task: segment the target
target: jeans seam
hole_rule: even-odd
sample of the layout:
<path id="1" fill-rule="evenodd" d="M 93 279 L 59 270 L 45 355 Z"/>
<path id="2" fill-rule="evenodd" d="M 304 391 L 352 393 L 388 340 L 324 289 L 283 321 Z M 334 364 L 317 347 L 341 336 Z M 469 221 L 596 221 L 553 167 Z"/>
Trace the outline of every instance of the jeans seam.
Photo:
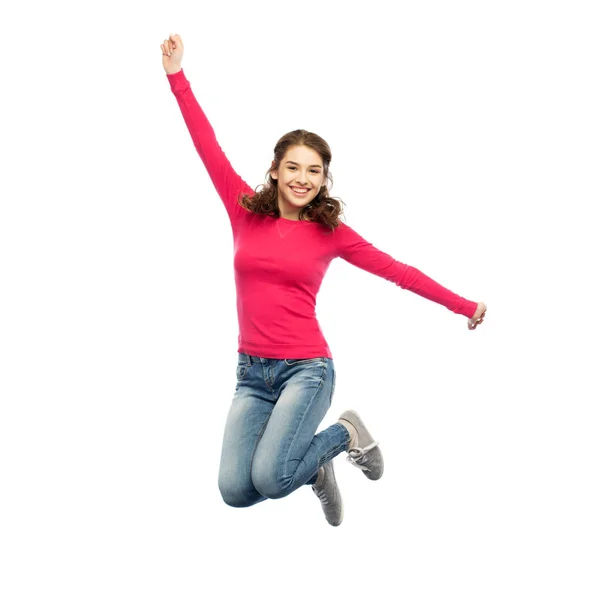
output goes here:
<path id="1" fill-rule="evenodd" d="M 328 462 L 334 458 L 339 454 L 345 450 L 349 440 L 345 440 L 333 448 L 326 454 L 326 458 L 321 465 Z M 347 437 L 349 438 L 349 433 Z"/>
<path id="2" fill-rule="evenodd" d="M 327 368 L 326 362 L 323 366 L 321 377 L 318 388 L 308 404 L 296 428 L 294 435 L 287 451 L 284 463 L 284 470 L 283 475 L 286 479 L 289 475 L 287 471 L 290 460 L 291 449 L 296 441 L 298 434 L 301 425 L 305 419 L 311 408 L 315 399 L 323 386 L 322 384 Z M 296 465 L 296 472 L 298 468 Z M 314 434 L 313 437 L 314 440 Z"/>
<path id="3" fill-rule="evenodd" d="M 265 430 L 271 417 L 272 411 L 271 411 L 260 430 L 251 455 L 250 460 L 250 472 L 252 472 L 252 467 L 257 448 L 263 436 Z"/>

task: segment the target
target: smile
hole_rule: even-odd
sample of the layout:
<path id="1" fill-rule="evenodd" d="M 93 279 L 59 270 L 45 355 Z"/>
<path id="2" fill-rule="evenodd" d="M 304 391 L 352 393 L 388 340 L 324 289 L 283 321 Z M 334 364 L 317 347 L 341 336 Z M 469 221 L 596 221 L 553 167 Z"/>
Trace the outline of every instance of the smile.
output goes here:
<path id="1" fill-rule="evenodd" d="M 291 186 L 290 186 L 294 193 L 299 196 L 303 196 L 307 194 L 309 190 L 306 188 L 295 188 Z"/>

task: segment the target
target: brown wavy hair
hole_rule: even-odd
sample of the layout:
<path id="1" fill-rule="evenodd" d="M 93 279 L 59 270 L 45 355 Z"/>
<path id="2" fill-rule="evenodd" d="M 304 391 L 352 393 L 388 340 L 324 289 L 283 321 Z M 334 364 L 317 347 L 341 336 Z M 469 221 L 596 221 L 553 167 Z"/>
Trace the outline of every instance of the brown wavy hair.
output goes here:
<path id="1" fill-rule="evenodd" d="M 330 147 L 325 140 L 316 134 L 303 129 L 299 129 L 287 133 L 280 138 L 274 148 L 274 163 L 265 174 L 267 184 L 262 184 L 256 187 L 264 187 L 259 191 L 255 190 L 254 195 L 241 194 L 237 202 L 245 208 L 256 214 L 263 214 L 279 219 L 281 215 L 278 204 L 278 180 L 272 178 L 271 172 L 278 169 L 283 158 L 290 146 L 305 146 L 314 150 L 320 155 L 323 162 L 325 181 L 330 183 L 330 188 L 323 184 L 317 196 L 299 212 L 299 219 L 318 222 L 334 231 L 339 225 L 339 219 L 343 212 L 341 199 L 329 196 L 329 190 L 333 183 L 333 179 L 329 170 L 332 154 Z"/>

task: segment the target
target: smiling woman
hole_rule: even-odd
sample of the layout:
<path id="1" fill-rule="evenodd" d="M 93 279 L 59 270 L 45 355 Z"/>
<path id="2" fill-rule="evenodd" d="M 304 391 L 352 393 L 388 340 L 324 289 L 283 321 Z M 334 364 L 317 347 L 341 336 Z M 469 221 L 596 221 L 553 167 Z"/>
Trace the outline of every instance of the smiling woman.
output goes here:
<path id="1" fill-rule="evenodd" d="M 289 132 L 280 138 L 274 148 L 274 158 L 270 167 L 266 174 L 267 182 L 260 191 L 250 194 L 243 194 L 238 200 L 240 205 L 254 213 L 294 220 L 306 220 L 323 224 L 333 230 L 339 225 L 339 218 L 343 212 L 341 200 L 330 197 L 326 182 L 334 183 L 329 168 L 332 156 L 330 148 L 326 141 L 317 134 L 301 129 Z"/>
<path id="2" fill-rule="evenodd" d="M 225 425 L 219 473 L 219 488 L 224 501 L 231 506 L 246 507 L 268 499 L 282 498 L 304 485 L 311 485 L 320 502 L 328 523 L 337 526 L 343 521 L 342 501 L 334 473 L 332 459 L 345 450 L 348 460 L 370 480 L 378 480 L 383 475 L 383 460 L 380 448 L 356 412 L 346 409 L 332 425 L 317 433 L 318 427 L 330 407 L 336 380 L 333 356 L 316 317 L 316 298 L 331 261 L 338 256 L 354 265 L 446 307 L 450 312 L 481 320 L 485 307 L 451 292 L 415 268 L 400 262 L 371 244 L 341 220 L 341 201 L 329 196 L 331 149 L 319 135 L 302 129 L 291 131 L 278 139 L 264 189 L 255 191 L 236 173 L 219 144 L 212 127 L 196 99 L 180 64 L 183 47 L 180 36 L 174 35 L 163 44 L 163 65 L 196 149 L 205 166 L 230 219 L 234 241 L 234 263 L 239 329 L 235 392 Z"/>

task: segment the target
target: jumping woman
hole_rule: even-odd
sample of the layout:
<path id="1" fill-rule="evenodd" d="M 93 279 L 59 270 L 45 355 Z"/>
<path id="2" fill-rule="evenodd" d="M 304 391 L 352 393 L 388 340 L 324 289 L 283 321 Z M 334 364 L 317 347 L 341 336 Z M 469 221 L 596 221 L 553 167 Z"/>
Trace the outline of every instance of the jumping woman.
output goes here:
<path id="1" fill-rule="evenodd" d="M 468 318 L 468 328 L 474 330 L 483 320 L 487 305 L 465 299 L 443 287 L 417 269 L 400 262 L 373 246 L 338 218 L 343 211 L 339 200 L 329 196 L 331 151 L 326 141 L 314 133 L 301 129 L 287 133 L 277 141 L 264 188 L 255 192 L 235 171 L 217 141 L 214 131 L 198 102 L 181 67 L 184 48 L 180 35 L 173 34 L 161 44 L 163 67 L 194 144 L 223 203 L 232 227 L 234 247 L 234 269 L 239 329 L 235 393 L 226 420 L 220 460 L 218 486 L 224 502 L 233 507 L 248 507 L 265 500 L 285 497 L 303 485 L 310 485 L 320 500 L 327 522 L 337 527 L 343 520 L 343 507 L 331 460 L 342 452 L 369 480 L 378 480 L 383 474 L 383 452 L 355 410 L 344 411 L 336 422 L 317 434 L 317 429 L 330 407 L 335 387 L 335 369 L 332 355 L 315 315 L 316 297 L 331 261 L 337 257 Z"/>

